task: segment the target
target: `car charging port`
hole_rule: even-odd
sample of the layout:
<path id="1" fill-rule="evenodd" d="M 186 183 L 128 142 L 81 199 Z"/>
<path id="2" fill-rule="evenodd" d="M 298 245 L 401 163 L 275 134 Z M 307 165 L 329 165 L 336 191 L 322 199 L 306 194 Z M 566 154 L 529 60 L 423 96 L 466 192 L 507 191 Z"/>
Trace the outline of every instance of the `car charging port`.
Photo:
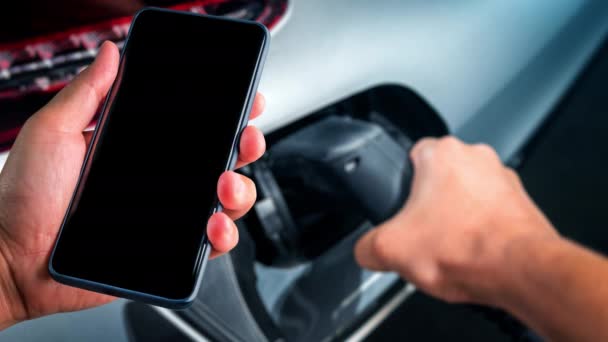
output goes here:
<path id="1" fill-rule="evenodd" d="M 380 222 L 391 216 L 403 203 L 408 193 L 412 170 L 408 158 L 408 152 L 412 145 L 411 140 L 403 135 L 401 145 L 379 124 L 352 118 L 347 116 L 330 116 L 284 139 L 273 147 L 269 157 L 272 170 L 283 189 L 287 190 L 288 202 L 303 201 L 310 203 L 318 203 L 326 207 L 349 210 L 358 209 L 367 218 L 374 223 Z M 313 216 L 296 217 L 297 224 L 304 225 L 315 224 Z M 302 198 L 301 193 L 306 193 L 309 197 Z"/>
<path id="2" fill-rule="evenodd" d="M 366 113 L 361 108 L 361 96 L 351 100 L 350 106 L 358 106 L 345 115 L 339 112 L 348 108 L 343 104 L 328 110 L 311 122 L 305 124 L 273 141 L 265 158 L 251 166 L 249 170 L 257 185 L 259 199 L 254 208 L 253 214 L 247 218 L 247 225 L 256 243 L 258 259 L 267 265 L 282 266 L 291 266 L 314 259 L 333 247 L 367 221 L 376 224 L 388 219 L 401 208 L 407 197 L 413 172 L 408 155 L 415 139 L 426 133 L 418 132 L 413 139 L 408 130 L 399 127 L 385 114 L 371 110 Z M 368 93 L 367 100 L 375 98 Z M 372 101 L 364 101 L 369 105 Z"/>

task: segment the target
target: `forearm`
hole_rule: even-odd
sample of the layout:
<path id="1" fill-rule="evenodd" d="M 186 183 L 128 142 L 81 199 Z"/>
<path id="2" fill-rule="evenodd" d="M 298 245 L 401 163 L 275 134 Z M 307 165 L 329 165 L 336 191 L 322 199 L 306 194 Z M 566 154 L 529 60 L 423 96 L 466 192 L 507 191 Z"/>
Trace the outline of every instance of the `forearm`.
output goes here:
<path id="1" fill-rule="evenodd" d="M 513 314 L 543 336 L 553 341 L 593 341 L 608 340 L 608 260 L 565 239 L 551 239 L 520 242 L 508 250 L 505 266 L 505 277 L 508 287 L 497 299 L 497 304 Z"/>

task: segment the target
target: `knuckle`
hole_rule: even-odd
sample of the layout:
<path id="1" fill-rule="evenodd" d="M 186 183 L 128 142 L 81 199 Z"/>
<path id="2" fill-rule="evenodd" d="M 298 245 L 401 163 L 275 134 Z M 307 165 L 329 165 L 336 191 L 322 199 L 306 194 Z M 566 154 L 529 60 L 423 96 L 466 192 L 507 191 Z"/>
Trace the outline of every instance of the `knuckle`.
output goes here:
<path id="1" fill-rule="evenodd" d="M 496 151 L 489 145 L 485 143 L 478 143 L 471 146 L 476 150 L 476 151 L 487 156 L 496 157 L 498 157 Z"/>
<path id="2" fill-rule="evenodd" d="M 454 136 L 447 136 L 440 139 L 438 143 L 438 154 L 446 156 L 451 156 L 456 153 L 462 149 L 463 143 Z"/>
<path id="3" fill-rule="evenodd" d="M 418 159 L 423 156 L 430 155 L 425 151 L 429 151 L 436 142 L 436 140 L 437 139 L 433 138 L 426 137 L 421 139 L 414 145 L 410 151 L 410 158 L 414 160 Z"/>
<path id="4" fill-rule="evenodd" d="M 441 146 L 446 147 L 454 148 L 455 147 L 459 147 L 463 144 L 460 140 L 455 137 L 450 135 L 451 136 L 446 136 L 441 138 L 439 142 Z"/>

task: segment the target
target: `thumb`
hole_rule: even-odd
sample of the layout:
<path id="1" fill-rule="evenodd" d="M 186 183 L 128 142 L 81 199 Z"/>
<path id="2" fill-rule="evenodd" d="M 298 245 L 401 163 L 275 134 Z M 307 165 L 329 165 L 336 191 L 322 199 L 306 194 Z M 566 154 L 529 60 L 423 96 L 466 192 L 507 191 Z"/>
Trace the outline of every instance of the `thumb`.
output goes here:
<path id="1" fill-rule="evenodd" d="M 419 197 L 426 187 L 424 185 L 428 170 L 432 165 L 432 154 L 438 140 L 434 138 L 423 138 L 410 150 L 410 155 L 414 168 L 414 175 L 412 181 L 412 186 L 408 200 L 406 204 L 398 214 L 374 229 L 373 229 L 360 238 L 355 247 L 354 254 L 356 260 L 363 267 L 379 271 L 393 270 L 409 249 L 409 244 L 413 243 L 410 235 L 405 228 L 407 217 L 405 213 L 407 205 Z"/>
<path id="2" fill-rule="evenodd" d="M 116 76 L 119 63 L 119 54 L 117 46 L 110 42 L 106 42 L 100 47 L 98 55 L 94 62 L 85 69 L 67 86 L 60 92 L 44 107 L 35 115 L 36 119 L 42 120 L 47 128 L 64 132 L 76 132 L 81 133 L 91 122 L 101 102 L 105 97 Z"/>
<path id="3" fill-rule="evenodd" d="M 361 237 L 357 242 L 354 249 L 354 255 L 355 259 L 359 265 L 365 268 L 377 271 L 388 271 L 389 268 L 385 261 L 386 246 L 383 245 L 380 227 L 378 227 L 371 230 Z"/>

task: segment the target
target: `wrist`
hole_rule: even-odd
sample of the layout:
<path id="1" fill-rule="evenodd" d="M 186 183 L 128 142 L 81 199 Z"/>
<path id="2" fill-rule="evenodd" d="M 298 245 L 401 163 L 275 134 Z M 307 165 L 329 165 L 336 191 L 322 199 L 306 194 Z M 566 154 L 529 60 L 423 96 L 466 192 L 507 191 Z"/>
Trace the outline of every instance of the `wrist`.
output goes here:
<path id="1" fill-rule="evenodd" d="M 27 319 L 27 313 L 21 293 L 14 278 L 14 273 L 11 267 L 10 260 L 5 241 L 0 234 L 0 263 L 0 331 L 22 321 Z"/>
<path id="2" fill-rule="evenodd" d="M 513 239 L 508 245 L 504 252 L 505 258 L 504 266 L 500 269 L 500 283 L 497 295 L 494 299 L 493 305 L 518 316 L 518 311 L 527 305 L 530 298 L 527 298 L 528 288 L 538 274 L 539 271 L 555 265 L 554 260 L 567 243 L 565 239 L 556 234 L 543 236 L 523 237 L 517 239 Z"/>

